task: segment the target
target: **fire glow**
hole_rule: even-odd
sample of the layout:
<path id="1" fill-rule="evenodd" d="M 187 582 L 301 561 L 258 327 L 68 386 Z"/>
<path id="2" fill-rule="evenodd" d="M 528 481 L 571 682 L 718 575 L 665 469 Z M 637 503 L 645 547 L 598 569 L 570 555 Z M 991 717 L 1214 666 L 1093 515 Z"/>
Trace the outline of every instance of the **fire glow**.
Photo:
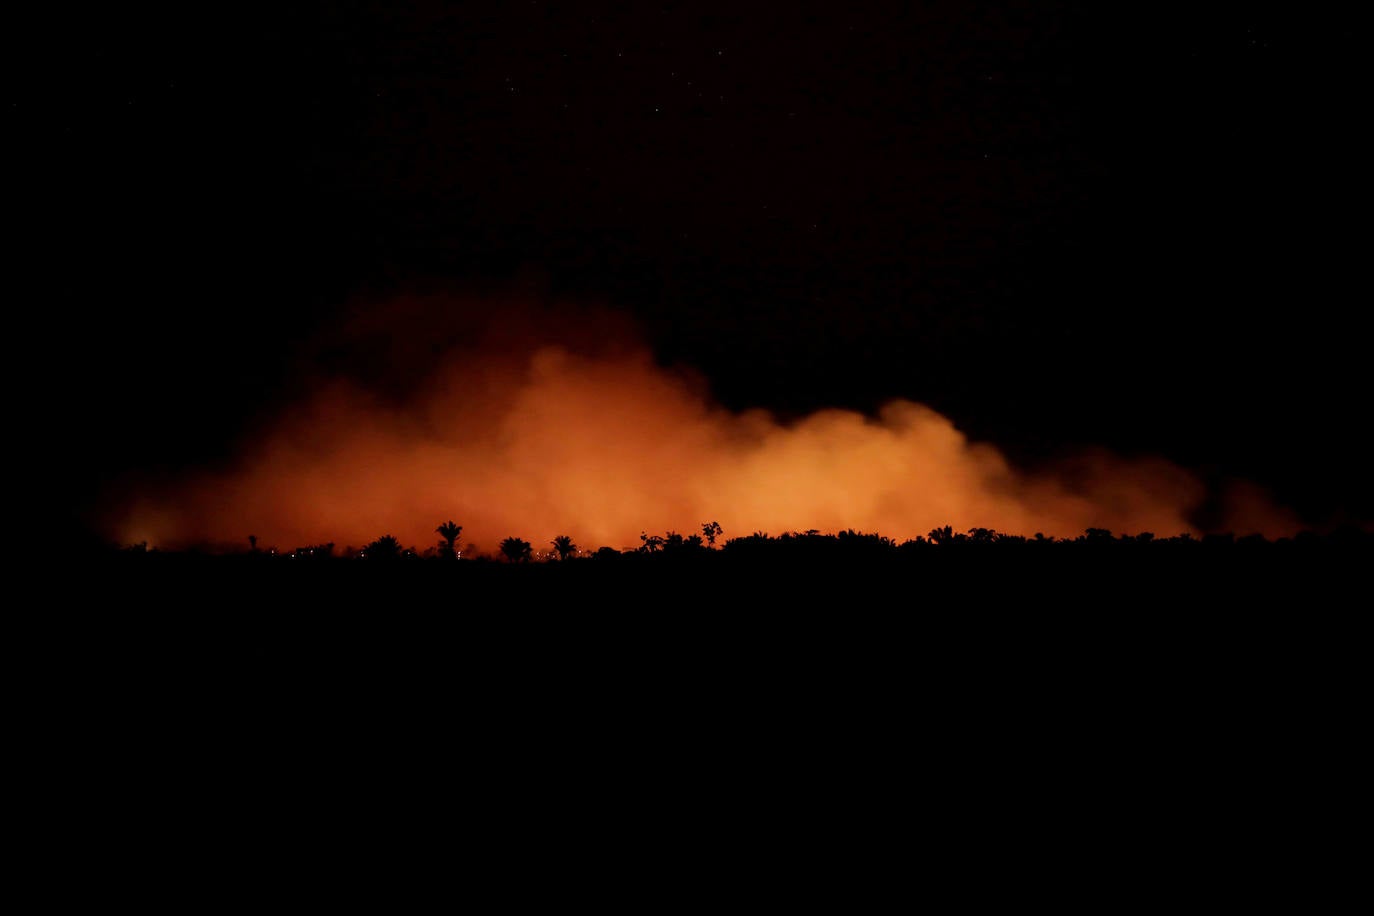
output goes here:
<path id="1" fill-rule="evenodd" d="M 640 533 L 696 532 L 704 521 L 719 520 L 727 538 L 756 532 L 858 529 L 905 540 L 945 525 L 1072 538 L 1092 527 L 1165 536 L 1197 530 L 1188 519 L 1208 494 L 1195 475 L 1162 459 L 1126 459 L 1099 451 L 1054 470 L 1020 471 L 991 445 L 969 441 L 949 419 L 917 403 L 894 399 L 873 418 L 847 410 L 824 410 L 785 424 L 762 411 L 730 412 L 712 403 L 697 379 L 656 366 L 649 351 L 588 313 L 561 322 L 503 319 L 478 332 L 436 337 L 433 303 L 374 313 L 345 332 L 388 342 L 383 362 L 404 367 L 412 382 L 399 398 L 341 374 L 315 383 L 239 453 L 235 465 L 137 492 L 111 509 L 110 533 L 121 542 L 173 547 L 195 544 L 244 544 L 249 533 L 282 549 L 327 542 L 359 547 L 386 533 L 423 550 L 436 542 L 435 526 L 450 517 L 462 525 L 465 552 L 494 554 L 501 539 L 517 535 L 539 545 L 566 533 L 585 548 L 638 546 Z M 1229 531 L 1276 536 L 1296 531 L 1294 520 L 1253 492 L 1234 502 Z M 441 338 L 446 342 L 426 350 L 421 342 Z"/>

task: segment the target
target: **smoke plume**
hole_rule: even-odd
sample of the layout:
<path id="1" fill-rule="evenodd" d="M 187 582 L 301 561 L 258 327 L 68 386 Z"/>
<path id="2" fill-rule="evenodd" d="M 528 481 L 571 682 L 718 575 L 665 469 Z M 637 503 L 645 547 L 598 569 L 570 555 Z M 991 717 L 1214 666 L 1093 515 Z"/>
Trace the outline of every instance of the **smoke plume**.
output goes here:
<path id="1" fill-rule="evenodd" d="M 540 546 L 565 533 L 585 548 L 637 546 L 641 532 L 697 531 L 703 521 L 719 520 L 727 536 L 813 529 L 874 531 L 902 540 L 945 525 L 1072 538 L 1090 527 L 1165 536 L 1198 530 L 1189 519 L 1208 496 L 1197 476 L 1162 459 L 1127 459 L 1098 450 L 1051 469 L 1018 470 L 993 445 L 971 441 L 947 418 L 920 404 L 894 399 L 874 417 L 836 408 L 784 423 L 764 411 L 730 412 L 712 402 L 702 381 L 687 372 L 662 368 L 616 315 L 578 308 L 488 307 L 411 299 L 365 312 L 311 348 L 302 382 L 275 419 L 245 443 L 234 464 L 140 491 L 111 508 L 108 531 L 121 542 L 170 546 L 246 542 L 247 534 L 283 549 L 325 542 L 361 546 L 386 533 L 423 550 L 439 540 L 434 527 L 450 518 L 461 525 L 468 552 L 494 553 L 501 539 L 515 535 Z M 1248 491 L 1235 499 L 1236 533 L 1288 534 L 1297 528 L 1291 518 Z"/>

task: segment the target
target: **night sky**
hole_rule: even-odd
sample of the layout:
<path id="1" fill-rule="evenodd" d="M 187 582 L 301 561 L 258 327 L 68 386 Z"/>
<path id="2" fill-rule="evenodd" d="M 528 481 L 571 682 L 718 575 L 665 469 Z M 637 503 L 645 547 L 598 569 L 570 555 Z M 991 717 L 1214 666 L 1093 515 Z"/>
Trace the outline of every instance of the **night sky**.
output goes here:
<path id="1" fill-rule="evenodd" d="M 1060 3 L 728 4 L 454 4 L 360 2 L 139 13 L 115 7 L 43 26 L 11 72 L 9 112 L 20 155 L 14 169 L 27 279 L 11 309 L 36 320 L 24 355 L 43 359 L 38 398 L 52 407 L 44 440 L 66 475 L 59 491 L 80 509 L 129 472 L 165 472 L 222 460 L 251 426 L 292 396 L 301 350 L 349 308 L 402 295 L 503 294 L 608 306 L 637 320 L 661 362 L 696 367 L 721 405 L 799 416 L 825 406 L 871 411 L 896 396 L 927 404 L 1020 462 L 1039 462 L 1086 445 L 1166 457 L 1210 479 L 1254 479 L 1314 524 L 1374 517 L 1368 466 L 1363 275 L 1356 248 L 1366 210 L 1356 91 L 1340 24 L 1295 23 L 1257 8 L 1173 14 L 1158 6 L 1098 14 Z"/>

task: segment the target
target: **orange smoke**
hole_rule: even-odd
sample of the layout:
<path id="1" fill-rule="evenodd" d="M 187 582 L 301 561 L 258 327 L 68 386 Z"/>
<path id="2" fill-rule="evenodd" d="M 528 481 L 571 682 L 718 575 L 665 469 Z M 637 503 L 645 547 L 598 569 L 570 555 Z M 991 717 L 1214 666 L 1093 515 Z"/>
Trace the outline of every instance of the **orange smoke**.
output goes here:
<path id="1" fill-rule="evenodd" d="M 196 476 L 121 503 L 111 514 L 111 537 L 173 548 L 193 543 L 245 543 L 248 534 L 282 549 L 325 542 L 361 546 L 387 533 L 423 550 L 439 540 L 434 527 L 449 518 L 462 525 L 468 552 L 494 553 L 501 538 L 517 535 L 545 548 L 555 535 L 568 534 L 583 548 L 638 546 L 641 532 L 696 532 L 703 521 L 719 520 L 727 537 L 761 531 L 860 529 L 903 540 L 944 525 L 1073 538 L 1089 527 L 1164 535 L 1197 531 L 1188 519 L 1207 495 L 1197 477 L 1163 460 L 1128 460 L 1099 451 L 1052 471 L 1020 471 L 992 446 L 969 441 L 950 420 L 919 404 L 896 399 L 875 418 L 844 410 L 823 410 L 795 423 L 780 423 L 761 410 L 735 414 L 712 404 L 695 379 L 657 367 L 648 353 L 584 312 L 547 313 L 487 324 L 480 333 L 462 328 L 471 311 L 448 310 L 449 321 L 433 321 L 432 305 L 372 313 L 340 338 L 364 346 L 375 360 L 362 375 L 315 382 L 226 470 Z M 1289 534 L 1298 528 L 1293 519 L 1249 492 L 1235 511 L 1236 533 Z M 550 332 L 531 336 L 510 331 L 533 323 Z"/>

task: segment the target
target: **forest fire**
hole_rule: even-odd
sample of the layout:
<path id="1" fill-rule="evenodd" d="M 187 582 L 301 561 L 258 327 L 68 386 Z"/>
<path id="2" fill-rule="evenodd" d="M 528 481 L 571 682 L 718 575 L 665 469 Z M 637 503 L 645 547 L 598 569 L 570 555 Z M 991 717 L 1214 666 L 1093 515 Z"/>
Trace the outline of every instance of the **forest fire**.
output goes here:
<path id="1" fill-rule="evenodd" d="M 991 445 L 969 441 L 949 419 L 920 404 L 894 399 L 875 418 L 844 410 L 823 410 L 786 424 L 761 411 L 734 413 L 712 403 L 696 379 L 657 366 L 648 351 L 605 320 L 582 313 L 561 322 L 503 318 L 472 332 L 470 310 L 445 310 L 455 324 L 435 323 L 433 302 L 371 314 L 347 328 L 340 340 L 383 342 L 367 373 L 345 372 L 321 379 L 242 450 L 235 464 L 136 493 L 110 511 L 109 531 L 120 542 L 175 547 L 196 544 L 244 544 L 248 533 L 282 549 L 325 542 L 361 546 L 386 533 L 423 550 L 436 543 L 435 525 L 451 517 L 462 525 L 466 553 L 494 553 L 502 538 L 514 535 L 542 544 L 565 533 L 587 548 L 637 546 L 642 532 L 696 531 L 704 520 L 719 520 L 727 537 L 756 532 L 859 529 L 905 540 L 944 525 L 1073 538 L 1089 527 L 1167 535 L 1196 530 L 1189 517 L 1207 495 L 1195 475 L 1162 459 L 1129 460 L 1099 451 L 1055 470 L 1020 471 Z M 1257 492 L 1247 494 L 1227 520 L 1237 534 L 1289 535 L 1299 526 Z M 522 329 L 545 328 L 534 340 Z"/>

